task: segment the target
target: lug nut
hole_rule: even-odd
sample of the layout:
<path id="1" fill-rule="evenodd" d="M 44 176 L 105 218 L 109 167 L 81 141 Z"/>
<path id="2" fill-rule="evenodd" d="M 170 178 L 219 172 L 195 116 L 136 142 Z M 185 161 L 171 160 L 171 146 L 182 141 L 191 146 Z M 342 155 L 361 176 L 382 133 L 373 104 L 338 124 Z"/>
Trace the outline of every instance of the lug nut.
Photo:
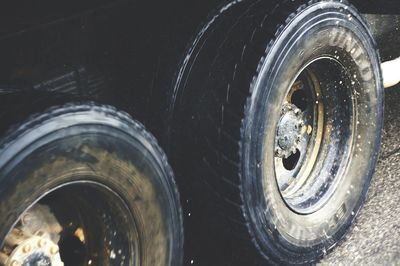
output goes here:
<path id="1" fill-rule="evenodd" d="M 25 224 L 29 223 L 32 219 L 32 215 L 28 213 L 26 213 L 22 218 L 22 223 Z"/>
<path id="2" fill-rule="evenodd" d="M 38 240 L 38 244 L 37 242 L 38 247 L 42 248 L 43 247 L 47 244 L 47 241 L 43 239 Z"/>
<path id="3" fill-rule="evenodd" d="M 56 255 L 59 251 L 59 250 L 58 246 L 54 245 L 50 248 L 50 254 L 52 255 Z"/>
<path id="4" fill-rule="evenodd" d="M 308 125 L 307 129 L 307 133 L 309 136 L 312 132 L 312 128 L 311 125 Z"/>
<path id="5" fill-rule="evenodd" d="M 11 262 L 10 265 L 11 266 L 19 266 L 20 265 L 18 261 L 15 260 Z"/>
<path id="6" fill-rule="evenodd" d="M 32 249 L 31 245 L 30 244 L 26 244 L 23 248 L 23 252 L 25 253 L 29 253 Z"/>

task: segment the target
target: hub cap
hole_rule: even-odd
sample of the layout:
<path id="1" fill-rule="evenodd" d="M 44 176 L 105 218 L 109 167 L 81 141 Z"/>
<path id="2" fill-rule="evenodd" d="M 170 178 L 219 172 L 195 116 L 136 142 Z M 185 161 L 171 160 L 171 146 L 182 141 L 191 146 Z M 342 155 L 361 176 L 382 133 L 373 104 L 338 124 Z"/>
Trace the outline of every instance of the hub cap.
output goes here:
<path id="1" fill-rule="evenodd" d="M 282 109 L 282 114 L 278 126 L 277 134 L 276 139 L 276 156 L 283 158 L 287 158 L 291 155 L 296 153 L 299 144 L 302 136 L 302 131 L 304 124 L 304 120 L 302 111 L 298 107 L 293 104 L 289 103 L 285 103 Z"/>
<path id="2" fill-rule="evenodd" d="M 72 266 L 95 265 L 140 265 L 140 241 L 133 213 L 122 198 L 111 189 L 101 184 L 86 180 L 64 184 L 45 195 L 24 212 L 15 223 L 8 234 L 0 251 L 0 266 Z"/>
<path id="3" fill-rule="evenodd" d="M 0 254 L 0 265 L 11 266 L 63 266 L 59 252 L 59 247 L 56 243 L 59 241 L 62 228 L 48 207 L 43 205 L 37 204 L 23 215 L 17 226 L 9 233 L 5 241 L 5 246 Z"/>

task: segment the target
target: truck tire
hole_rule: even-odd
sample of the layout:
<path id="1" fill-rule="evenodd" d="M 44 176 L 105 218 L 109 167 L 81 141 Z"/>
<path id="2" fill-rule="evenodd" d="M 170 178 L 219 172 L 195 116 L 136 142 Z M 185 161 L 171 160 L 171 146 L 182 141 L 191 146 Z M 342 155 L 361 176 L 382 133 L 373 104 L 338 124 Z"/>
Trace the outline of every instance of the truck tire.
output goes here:
<path id="1" fill-rule="evenodd" d="M 191 46 L 178 73 L 169 106 L 169 146 L 176 154 L 174 161 L 180 175 L 185 178 L 182 187 L 185 195 L 191 195 L 191 205 L 184 206 L 200 222 L 192 221 L 202 236 L 207 235 L 210 243 L 218 242 L 216 254 L 220 256 L 219 263 L 214 256 L 207 265 L 230 265 L 287 264 L 308 264 L 318 260 L 326 254 L 341 240 L 352 224 L 366 197 L 378 156 L 383 117 L 383 92 L 379 57 L 376 45 L 365 22 L 356 9 L 345 1 L 237 1 L 226 7 L 223 13 L 230 14 L 227 10 L 242 8 L 242 13 L 234 23 L 224 24 L 224 20 L 232 17 L 222 15 L 206 24 Z"/>
<path id="2" fill-rule="evenodd" d="M 182 265 L 183 232 L 180 202 L 172 171 L 163 152 L 152 135 L 147 132 L 142 125 L 131 119 L 128 115 L 108 106 L 101 106 L 90 104 L 72 104 L 54 108 L 31 118 L 26 122 L 12 130 L 0 143 L 0 265 L 75 265 Z"/>

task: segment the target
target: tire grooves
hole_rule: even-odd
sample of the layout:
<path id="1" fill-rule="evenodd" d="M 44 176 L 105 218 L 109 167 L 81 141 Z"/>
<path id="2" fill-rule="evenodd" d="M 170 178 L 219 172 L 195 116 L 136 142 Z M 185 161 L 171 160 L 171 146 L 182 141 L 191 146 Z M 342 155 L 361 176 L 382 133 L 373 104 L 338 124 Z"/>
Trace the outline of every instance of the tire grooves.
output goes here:
<path id="1" fill-rule="evenodd" d="M 223 41 L 230 45 L 220 45 L 209 71 L 209 75 L 204 89 L 211 89 L 201 101 L 209 101 L 211 108 L 207 110 L 202 109 L 200 117 L 201 126 L 195 126 L 199 132 L 193 132 L 197 140 L 196 146 L 204 157 L 202 166 L 204 173 L 197 176 L 205 182 L 214 196 L 212 200 L 220 202 L 212 207 L 211 214 L 219 214 L 221 224 L 217 226 L 232 233 L 224 235 L 233 242 L 231 235 L 236 235 L 236 231 L 241 232 L 238 237 L 241 241 L 234 245 L 238 250 L 250 248 L 255 245 L 259 252 L 262 253 L 255 238 L 252 227 L 247 217 L 247 212 L 244 202 L 243 178 L 241 172 L 242 149 L 244 133 L 244 118 L 248 116 L 250 103 L 252 99 L 252 89 L 265 59 L 276 39 L 292 20 L 296 16 L 311 5 L 325 1 L 321 0 L 306 1 L 302 0 L 286 0 L 282 1 L 265 1 L 252 10 L 260 15 L 256 18 L 246 21 L 246 15 L 240 19 L 240 29 L 230 29 L 230 35 Z M 271 254 L 262 254 L 264 259 L 256 258 L 253 262 L 257 264 L 265 260 L 272 264 L 272 260 L 281 260 Z M 232 197 L 232 187 L 235 183 L 240 193 L 240 198 Z M 229 179 L 229 186 L 225 183 L 217 179 Z M 231 49 L 234 44 L 243 48 L 239 49 Z M 242 41 L 242 35 L 248 36 L 247 41 Z M 253 256 L 252 251 L 248 256 Z M 243 235 L 243 231 L 249 233 Z"/>
<path id="2" fill-rule="evenodd" d="M 183 231 L 182 208 L 176 208 L 180 202 L 179 194 L 172 169 L 169 164 L 166 155 L 159 145 L 154 136 L 146 130 L 144 126 L 139 122 L 133 119 L 128 113 L 120 111 L 111 106 L 105 105 L 99 105 L 93 102 L 87 102 L 85 103 L 69 103 L 62 106 L 55 106 L 50 108 L 45 112 L 32 115 L 25 121 L 10 128 L 0 141 L 0 155 L 7 150 L 25 134 L 28 132 L 33 131 L 45 124 L 50 120 L 65 115 L 72 115 L 75 113 L 92 111 L 117 120 L 128 126 L 130 130 L 126 132 L 135 138 L 140 137 L 144 139 L 147 147 L 151 147 L 151 151 L 165 173 L 165 177 L 161 179 L 163 183 L 166 183 L 170 197 L 174 199 L 174 207 L 178 223 L 180 223 L 174 227 L 180 229 L 178 235 L 183 236 Z M 180 239 L 181 246 L 176 247 L 178 251 L 183 249 L 183 239 Z M 176 260 L 180 266 L 182 257 Z M 35 138 L 37 139 L 41 137 L 40 133 L 38 133 Z M 80 123 L 85 123 L 85 121 L 80 121 Z M 3 166 L 6 162 L 1 162 Z M 33 138 L 32 142 L 36 140 Z"/>

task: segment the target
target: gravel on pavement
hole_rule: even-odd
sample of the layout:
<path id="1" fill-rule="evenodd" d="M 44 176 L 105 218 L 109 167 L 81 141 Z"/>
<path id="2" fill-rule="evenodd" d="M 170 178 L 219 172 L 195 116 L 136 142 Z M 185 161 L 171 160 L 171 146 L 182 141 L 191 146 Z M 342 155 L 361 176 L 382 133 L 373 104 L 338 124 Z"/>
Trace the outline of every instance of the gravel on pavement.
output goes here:
<path id="1" fill-rule="evenodd" d="M 400 265 L 400 86 L 385 90 L 385 120 L 380 157 L 367 199 L 364 206 L 358 215 L 354 225 L 349 233 L 328 256 L 317 265 Z"/>

